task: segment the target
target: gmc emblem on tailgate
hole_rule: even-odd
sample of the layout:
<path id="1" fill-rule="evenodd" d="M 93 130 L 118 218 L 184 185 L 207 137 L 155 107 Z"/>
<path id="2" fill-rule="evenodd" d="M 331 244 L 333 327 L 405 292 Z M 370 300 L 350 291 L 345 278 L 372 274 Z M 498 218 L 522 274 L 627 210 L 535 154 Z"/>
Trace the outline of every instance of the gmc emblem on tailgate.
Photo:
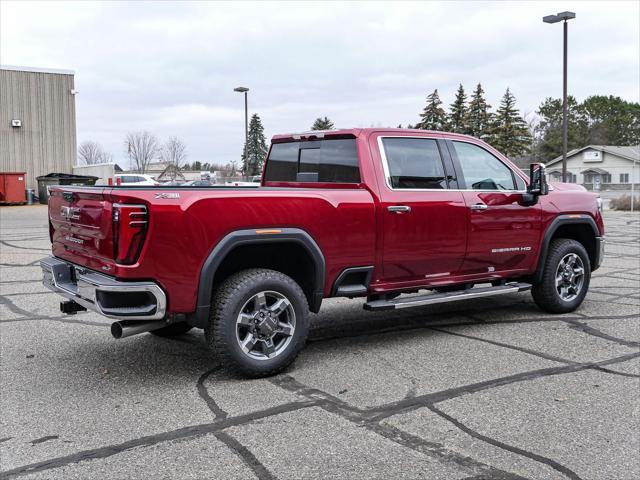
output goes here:
<path id="1" fill-rule="evenodd" d="M 67 220 L 78 219 L 80 218 L 80 208 L 75 207 L 63 206 L 62 206 L 60 210 L 60 215 Z"/>

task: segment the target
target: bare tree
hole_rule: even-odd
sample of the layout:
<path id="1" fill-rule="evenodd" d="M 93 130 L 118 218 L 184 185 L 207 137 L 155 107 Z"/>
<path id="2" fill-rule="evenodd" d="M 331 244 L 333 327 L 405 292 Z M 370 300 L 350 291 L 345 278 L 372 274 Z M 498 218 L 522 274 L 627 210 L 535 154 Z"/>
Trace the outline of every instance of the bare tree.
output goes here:
<path id="1" fill-rule="evenodd" d="M 104 151 L 103 147 L 98 143 L 94 141 L 83 141 L 78 148 L 78 153 L 77 157 L 79 165 L 83 164 L 88 165 L 107 163 L 112 160 L 112 155 L 109 153 Z"/>
<path id="2" fill-rule="evenodd" d="M 127 156 L 130 160 L 131 164 L 135 166 L 139 173 L 145 173 L 149 164 L 153 159 L 157 157 L 160 151 L 160 145 L 156 136 L 146 131 L 141 131 L 137 132 L 128 132 L 125 139 L 125 147 Z"/>
<path id="3" fill-rule="evenodd" d="M 187 157 L 186 148 L 186 144 L 181 140 L 176 137 L 171 137 L 163 144 L 160 154 L 161 161 L 174 165 L 179 168 L 183 164 Z"/>

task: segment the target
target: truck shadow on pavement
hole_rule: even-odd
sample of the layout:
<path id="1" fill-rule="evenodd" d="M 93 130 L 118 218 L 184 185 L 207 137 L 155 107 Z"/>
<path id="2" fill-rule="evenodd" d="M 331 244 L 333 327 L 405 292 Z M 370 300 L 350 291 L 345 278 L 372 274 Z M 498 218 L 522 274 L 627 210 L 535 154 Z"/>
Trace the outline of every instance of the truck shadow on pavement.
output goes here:
<path id="1" fill-rule="evenodd" d="M 498 302 L 484 299 L 462 302 L 455 305 L 442 305 L 428 306 L 392 312 L 365 312 L 357 300 L 340 300 L 319 313 L 311 316 L 311 325 L 307 343 L 314 345 L 313 349 L 303 351 L 303 356 L 288 369 L 289 374 L 311 356 L 324 356 L 326 352 L 337 348 L 336 341 L 343 348 L 357 350 L 387 342 L 402 349 L 402 342 L 408 339 L 404 332 L 415 330 L 433 334 L 438 333 L 440 328 L 479 325 L 521 324 L 526 323 L 555 322 L 578 323 L 588 317 L 579 310 L 570 314 L 552 315 L 541 312 L 531 300 L 522 299 L 522 295 L 506 296 Z M 133 381 L 144 379 L 149 382 L 151 377 L 168 375 L 177 376 L 193 374 L 194 368 L 219 369 L 218 375 L 228 379 L 244 380 L 227 372 L 206 345 L 203 330 L 194 329 L 187 333 L 170 339 L 147 334 L 138 335 L 116 341 L 112 339 L 106 329 L 99 334 L 108 337 L 108 341 L 96 343 L 93 336 L 82 341 L 72 340 L 79 364 L 75 365 L 73 359 L 65 358 L 57 368 L 73 370 L 81 366 L 112 371 Z M 541 354 L 542 357 L 557 361 L 557 357 Z M 597 316 L 598 319 L 618 318 L 613 316 Z M 598 335 L 596 330 L 592 329 L 591 334 Z M 506 345 L 499 342 L 487 342 L 502 345 Z M 598 336 L 607 337 L 600 332 Z M 630 317 L 622 314 L 621 318 Z M 579 329 L 583 327 L 572 325 Z M 630 343 L 637 346 L 637 342 Z"/>

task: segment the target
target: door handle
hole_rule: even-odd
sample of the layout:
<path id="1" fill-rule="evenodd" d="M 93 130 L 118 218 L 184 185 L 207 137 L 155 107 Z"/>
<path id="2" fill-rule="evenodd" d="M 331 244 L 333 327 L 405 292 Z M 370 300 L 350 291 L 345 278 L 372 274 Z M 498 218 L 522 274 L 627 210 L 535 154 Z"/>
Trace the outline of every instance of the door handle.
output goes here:
<path id="1" fill-rule="evenodd" d="M 476 211 L 483 211 L 489 208 L 488 207 L 486 204 L 482 203 L 477 203 L 470 206 L 470 209 Z"/>
<path id="2" fill-rule="evenodd" d="M 408 213 L 412 210 L 410 206 L 400 205 L 395 205 L 393 206 L 388 206 L 387 208 L 389 212 L 401 214 L 404 213 Z"/>

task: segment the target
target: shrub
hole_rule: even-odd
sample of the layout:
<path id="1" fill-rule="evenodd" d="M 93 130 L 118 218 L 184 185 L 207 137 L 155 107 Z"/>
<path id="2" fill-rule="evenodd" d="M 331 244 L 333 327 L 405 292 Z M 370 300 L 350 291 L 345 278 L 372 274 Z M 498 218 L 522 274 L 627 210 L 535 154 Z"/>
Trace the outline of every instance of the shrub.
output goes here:
<path id="1" fill-rule="evenodd" d="M 616 198 L 611 199 L 609 204 L 610 208 L 614 210 L 627 211 L 631 211 L 631 196 L 626 194 Z M 635 198 L 633 203 L 634 207 L 634 211 L 640 210 L 640 196 Z"/>

